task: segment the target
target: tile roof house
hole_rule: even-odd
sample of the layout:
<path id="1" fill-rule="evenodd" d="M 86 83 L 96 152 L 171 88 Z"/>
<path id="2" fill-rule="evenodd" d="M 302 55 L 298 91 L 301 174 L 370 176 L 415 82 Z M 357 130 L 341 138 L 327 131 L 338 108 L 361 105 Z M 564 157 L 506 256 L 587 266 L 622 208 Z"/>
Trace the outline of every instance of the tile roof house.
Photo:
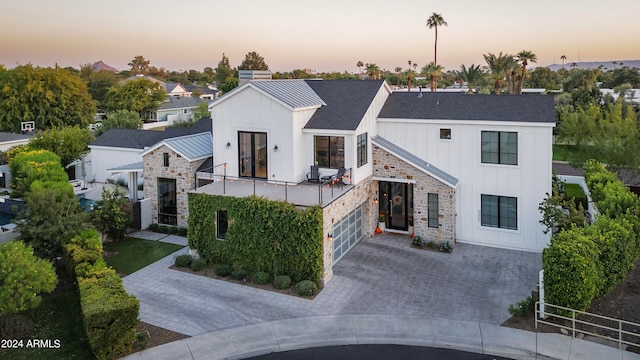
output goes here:
<path id="1" fill-rule="evenodd" d="M 444 93 L 393 93 L 385 81 L 264 80 L 245 83 L 210 104 L 213 124 L 213 152 L 211 176 L 216 181 L 196 189 L 196 193 L 241 197 L 253 194 L 291 202 L 299 206 L 320 205 L 322 209 L 324 234 L 332 234 L 324 239 L 323 272 L 321 280 L 325 283 L 332 278 L 332 266 L 365 235 L 372 237 L 381 217 L 386 231 L 419 235 L 426 241 L 454 244 L 460 242 L 540 252 L 548 243 L 550 237 L 543 233 L 537 206 L 551 189 L 552 132 L 556 118 L 552 96 L 469 95 Z M 312 165 L 318 165 L 321 178 L 332 175 L 345 168 L 344 187 L 308 184 L 306 179 Z"/>

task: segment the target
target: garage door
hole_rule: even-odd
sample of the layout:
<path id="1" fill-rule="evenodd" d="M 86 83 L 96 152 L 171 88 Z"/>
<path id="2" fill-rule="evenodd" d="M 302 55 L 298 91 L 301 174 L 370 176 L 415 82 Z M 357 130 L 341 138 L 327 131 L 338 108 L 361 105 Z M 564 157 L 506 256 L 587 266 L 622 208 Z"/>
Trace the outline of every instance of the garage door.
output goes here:
<path id="1" fill-rule="evenodd" d="M 356 244 L 361 239 L 363 234 L 362 229 L 362 204 L 338 222 L 334 224 L 333 235 L 334 236 L 333 243 L 333 264 L 337 263 L 344 254 Z"/>

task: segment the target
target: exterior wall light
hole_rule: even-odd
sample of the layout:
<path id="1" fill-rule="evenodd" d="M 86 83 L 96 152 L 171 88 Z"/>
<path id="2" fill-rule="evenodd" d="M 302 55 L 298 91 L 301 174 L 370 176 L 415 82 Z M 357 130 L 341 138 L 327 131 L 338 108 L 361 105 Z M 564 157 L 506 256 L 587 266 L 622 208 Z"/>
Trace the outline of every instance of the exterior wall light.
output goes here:
<path id="1" fill-rule="evenodd" d="M 328 235 L 328 239 L 331 243 L 333 240 L 333 235 L 334 234 L 330 233 Z"/>
<path id="2" fill-rule="evenodd" d="M 231 144 L 229 140 L 226 144 L 226 148 L 229 149 L 231 146 Z"/>
<path id="3" fill-rule="evenodd" d="M 274 152 L 278 152 L 278 145 L 276 144 L 273 149 Z"/>

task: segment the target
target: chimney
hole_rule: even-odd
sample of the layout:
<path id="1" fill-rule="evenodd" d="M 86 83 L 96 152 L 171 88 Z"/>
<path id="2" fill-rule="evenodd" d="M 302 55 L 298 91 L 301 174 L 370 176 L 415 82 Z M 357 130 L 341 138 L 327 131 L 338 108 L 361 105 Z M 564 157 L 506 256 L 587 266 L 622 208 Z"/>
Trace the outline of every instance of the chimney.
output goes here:
<path id="1" fill-rule="evenodd" d="M 239 80 L 238 85 L 241 86 L 246 83 L 253 80 L 272 80 L 272 75 L 271 71 L 267 70 L 239 70 L 238 74 L 239 76 Z"/>

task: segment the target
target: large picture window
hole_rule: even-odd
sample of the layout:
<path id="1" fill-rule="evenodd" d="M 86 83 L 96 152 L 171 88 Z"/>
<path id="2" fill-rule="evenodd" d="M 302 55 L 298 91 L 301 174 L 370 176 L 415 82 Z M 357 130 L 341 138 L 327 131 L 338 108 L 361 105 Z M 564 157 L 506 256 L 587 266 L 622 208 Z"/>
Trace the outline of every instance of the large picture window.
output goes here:
<path id="1" fill-rule="evenodd" d="M 481 131 L 481 162 L 495 164 L 518 165 L 518 134 L 513 132 Z"/>
<path id="2" fill-rule="evenodd" d="M 364 133 L 357 136 L 357 166 L 360 167 L 366 164 L 368 160 L 367 157 L 368 153 L 367 142 L 367 133 Z"/>
<path id="3" fill-rule="evenodd" d="M 177 226 L 177 223 L 176 179 L 158 178 L 158 223 L 161 224 Z"/>
<path id="4" fill-rule="evenodd" d="M 315 160 L 316 164 L 320 167 L 338 169 L 336 168 L 344 167 L 344 137 L 332 136 L 315 136 L 314 138 Z"/>
<path id="5" fill-rule="evenodd" d="M 439 213 L 438 209 L 439 207 L 438 194 L 434 193 L 428 193 L 428 227 L 435 228 L 439 228 Z"/>
<path id="6" fill-rule="evenodd" d="M 481 225 L 484 226 L 508 229 L 517 230 L 517 198 L 512 197 L 489 195 L 481 194 Z"/>

